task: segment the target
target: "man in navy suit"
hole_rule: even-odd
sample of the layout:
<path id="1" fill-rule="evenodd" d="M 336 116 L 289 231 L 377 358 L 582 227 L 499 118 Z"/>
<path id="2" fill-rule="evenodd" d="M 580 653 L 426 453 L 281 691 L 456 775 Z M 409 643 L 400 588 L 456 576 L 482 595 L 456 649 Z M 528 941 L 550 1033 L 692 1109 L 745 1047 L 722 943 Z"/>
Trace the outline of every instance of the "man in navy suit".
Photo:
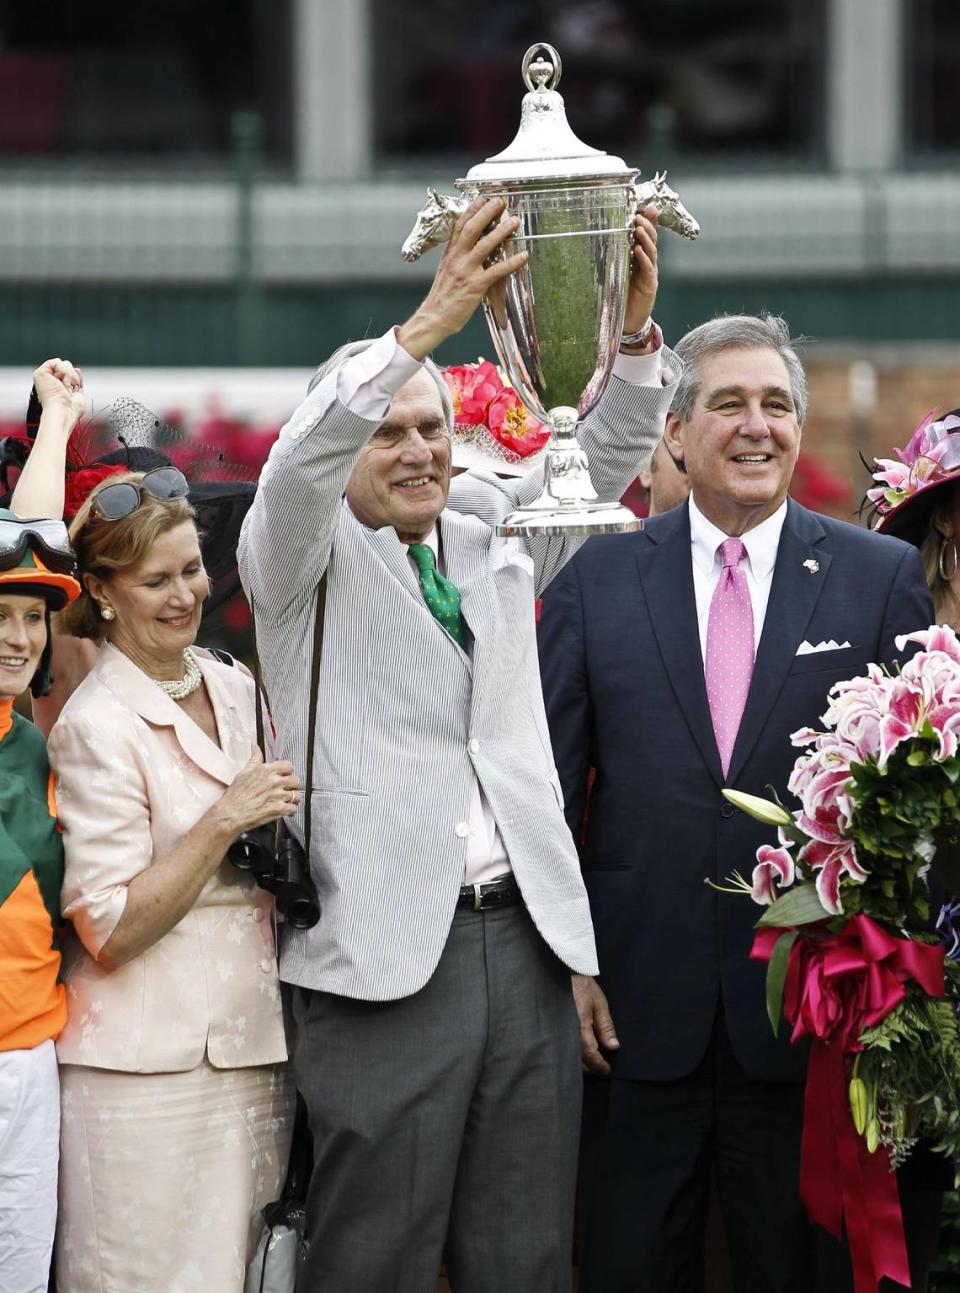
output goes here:
<path id="1" fill-rule="evenodd" d="M 815 1242 L 799 1201 L 797 1187 L 805 1053 L 773 1035 L 765 1012 L 764 967 L 747 959 L 758 911 L 749 899 L 718 892 L 703 882 L 723 883 L 735 868 L 749 874 L 758 845 L 775 842 L 769 830 L 733 808 L 720 794 L 725 785 L 763 796 L 769 784 L 783 792 L 796 755 L 789 733 L 817 723 L 833 681 L 861 674 L 869 661 L 893 662 L 896 635 L 930 625 L 932 609 L 916 549 L 808 511 L 787 498 L 800 444 L 806 401 L 805 376 L 782 319 L 732 315 L 694 328 L 675 348 L 684 368 L 665 427 L 665 444 L 690 481 L 690 500 L 650 520 L 642 533 L 593 539 L 554 582 L 545 598 L 539 634 L 544 693 L 569 824 L 577 838 L 598 941 L 600 978 L 574 976 L 585 1069 L 610 1076 L 588 1084 L 581 1205 L 585 1225 L 581 1293 L 691 1293 L 704 1287 L 704 1220 L 714 1173 L 721 1200 L 737 1293 L 830 1293 L 847 1285 L 846 1257 L 838 1244 Z M 584 824 L 589 768 L 596 776 Z"/>

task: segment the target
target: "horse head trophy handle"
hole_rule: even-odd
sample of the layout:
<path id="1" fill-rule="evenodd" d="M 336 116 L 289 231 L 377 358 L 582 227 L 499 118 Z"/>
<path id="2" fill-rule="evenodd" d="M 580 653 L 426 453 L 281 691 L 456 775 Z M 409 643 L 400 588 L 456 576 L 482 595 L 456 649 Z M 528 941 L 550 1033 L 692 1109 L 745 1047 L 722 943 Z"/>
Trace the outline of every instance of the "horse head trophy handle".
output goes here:
<path id="1" fill-rule="evenodd" d="M 447 196 L 432 188 L 427 188 L 428 200 L 417 216 L 413 228 L 401 248 L 402 257 L 408 262 L 415 262 L 427 251 L 449 240 L 456 221 L 469 204 L 471 199 L 463 196 Z"/>
<path id="2" fill-rule="evenodd" d="M 670 230 L 682 237 L 691 240 L 698 238 L 700 231 L 700 224 L 684 205 L 676 191 L 667 184 L 666 171 L 656 173 L 653 179 L 637 183 L 634 187 L 636 209 L 644 207 L 652 207 L 656 210 L 658 227 Z"/>

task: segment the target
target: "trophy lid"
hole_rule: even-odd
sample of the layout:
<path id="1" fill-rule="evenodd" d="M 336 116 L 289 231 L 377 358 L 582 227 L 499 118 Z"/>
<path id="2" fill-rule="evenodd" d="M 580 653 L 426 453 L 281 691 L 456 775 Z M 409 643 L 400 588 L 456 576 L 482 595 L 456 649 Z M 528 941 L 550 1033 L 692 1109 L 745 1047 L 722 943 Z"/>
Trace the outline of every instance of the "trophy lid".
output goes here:
<path id="1" fill-rule="evenodd" d="M 471 189 L 518 181 L 526 183 L 570 178 L 619 179 L 630 182 L 638 173 L 621 159 L 584 144 L 573 132 L 567 121 L 563 97 L 556 91 L 563 67 L 555 47 L 539 42 L 529 48 L 523 58 L 522 73 L 529 92 L 523 98 L 519 130 L 508 148 L 470 169 L 466 177 L 456 181 L 457 187 Z M 543 50 L 548 58 L 539 56 Z"/>

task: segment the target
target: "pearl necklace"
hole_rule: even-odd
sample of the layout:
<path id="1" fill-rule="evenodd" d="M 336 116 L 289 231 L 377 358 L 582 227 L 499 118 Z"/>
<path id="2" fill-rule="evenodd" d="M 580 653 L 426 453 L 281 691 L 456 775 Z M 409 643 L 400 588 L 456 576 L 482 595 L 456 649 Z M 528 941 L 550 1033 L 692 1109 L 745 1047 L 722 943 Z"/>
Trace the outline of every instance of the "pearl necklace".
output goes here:
<path id="1" fill-rule="evenodd" d="M 200 688 L 203 680 L 201 672 L 192 653 L 188 648 L 183 651 L 184 677 L 178 680 L 152 679 L 172 700 L 177 701 L 187 698 Z"/>

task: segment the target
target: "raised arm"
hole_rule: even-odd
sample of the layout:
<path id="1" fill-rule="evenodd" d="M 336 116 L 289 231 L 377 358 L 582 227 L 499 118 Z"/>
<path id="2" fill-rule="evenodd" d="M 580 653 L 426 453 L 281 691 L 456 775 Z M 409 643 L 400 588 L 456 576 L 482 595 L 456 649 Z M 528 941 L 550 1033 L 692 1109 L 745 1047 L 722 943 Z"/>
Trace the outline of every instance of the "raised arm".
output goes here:
<path id="1" fill-rule="evenodd" d="M 42 409 L 36 439 L 11 497 L 11 509 L 18 517 L 59 519 L 63 516 L 66 448 L 68 440 L 84 408 L 83 378 L 81 372 L 68 361 L 55 358 L 45 362 L 33 373 L 33 381 Z"/>
<path id="2" fill-rule="evenodd" d="M 592 482 L 600 499 L 618 501 L 649 459 L 659 439 L 680 370 L 680 361 L 662 346 L 658 330 L 651 325 L 658 284 L 655 214 L 649 207 L 636 216 L 630 283 L 623 334 L 646 334 L 638 344 L 622 349 L 614 364 L 613 375 L 602 398 L 578 428 L 578 439 L 588 457 Z M 519 480 L 494 480 L 468 473 L 455 479 L 450 490 L 450 506 L 494 525 L 510 511 L 530 505 L 543 490 L 544 474 L 542 467 Z M 535 537 L 523 541 L 533 563 L 538 596 L 585 540 L 579 537 Z"/>
<path id="3" fill-rule="evenodd" d="M 386 416 L 392 396 L 437 345 L 463 328 L 485 294 L 526 261 L 526 252 L 487 264 L 496 248 L 516 230 L 515 218 L 500 219 L 506 204 L 499 198 L 474 201 L 458 220 L 428 294 L 413 316 L 362 354 L 353 357 L 323 379 L 284 426 L 263 471 L 254 503 L 245 521 L 239 546 L 240 570 L 244 585 L 258 607 L 280 620 L 297 611 L 312 594 L 327 564 L 347 480 L 367 440 Z"/>
<path id="4" fill-rule="evenodd" d="M 390 333 L 325 377 L 306 397 L 283 427 L 261 473 L 254 501 L 243 523 L 238 546 L 238 565 L 244 588 L 259 615 L 278 621 L 296 612 L 313 593 L 326 567 L 347 480 L 361 449 L 387 411 L 390 395 L 377 383 L 363 412 L 354 411 L 345 391 L 363 387 L 367 371 L 378 377 L 392 366 L 396 344 Z"/>

